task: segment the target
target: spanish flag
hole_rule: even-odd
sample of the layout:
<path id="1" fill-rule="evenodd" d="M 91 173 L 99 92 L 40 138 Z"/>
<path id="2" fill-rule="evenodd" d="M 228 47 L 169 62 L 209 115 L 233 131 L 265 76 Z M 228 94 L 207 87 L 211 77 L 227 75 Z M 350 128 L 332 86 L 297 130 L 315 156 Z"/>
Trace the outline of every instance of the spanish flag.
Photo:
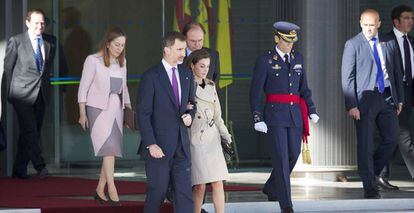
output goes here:
<path id="1" fill-rule="evenodd" d="M 191 15 L 190 4 L 190 0 L 176 0 L 175 8 L 174 12 L 173 29 L 174 31 L 181 32 L 185 24 L 191 21 Z"/>
<path id="2" fill-rule="evenodd" d="M 212 17 L 212 5 L 211 0 L 199 0 L 198 3 L 198 13 L 196 18 L 196 22 L 200 23 L 203 27 L 206 32 L 204 36 L 204 42 L 203 46 L 206 47 L 210 47 L 210 33 L 211 35 L 210 28 L 211 25 L 210 25 Z"/>
<path id="3" fill-rule="evenodd" d="M 218 0 L 218 15 L 217 32 L 217 36 L 216 49 L 219 53 L 220 59 L 220 73 L 226 75 L 232 74 L 231 42 L 230 27 L 230 23 L 229 16 L 230 12 L 231 4 L 230 0 Z M 220 79 L 219 84 L 220 88 L 226 87 L 232 83 L 232 79 Z"/>

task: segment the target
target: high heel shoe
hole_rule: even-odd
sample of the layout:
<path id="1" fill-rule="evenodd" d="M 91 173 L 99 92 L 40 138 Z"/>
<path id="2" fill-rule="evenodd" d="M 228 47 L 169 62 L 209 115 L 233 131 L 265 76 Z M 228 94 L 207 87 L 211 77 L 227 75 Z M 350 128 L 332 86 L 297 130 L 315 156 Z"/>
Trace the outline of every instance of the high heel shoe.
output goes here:
<path id="1" fill-rule="evenodd" d="M 108 199 L 107 203 L 111 206 L 121 206 L 122 205 L 120 201 L 116 201 L 112 200 L 108 195 Z"/>
<path id="2" fill-rule="evenodd" d="M 108 202 L 108 201 L 103 199 L 99 196 L 97 192 L 95 192 L 94 196 L 94 200 L 98 202 L 100 204 L 104 204 Z"/>

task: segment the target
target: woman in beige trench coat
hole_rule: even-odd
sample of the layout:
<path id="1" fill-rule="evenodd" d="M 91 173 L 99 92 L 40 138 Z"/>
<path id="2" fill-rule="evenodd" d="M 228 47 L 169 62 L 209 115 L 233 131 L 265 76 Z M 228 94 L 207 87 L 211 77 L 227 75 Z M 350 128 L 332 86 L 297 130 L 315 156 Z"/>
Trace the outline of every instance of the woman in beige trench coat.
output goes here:
<path id="1" fill-rule="evenodd" d="M 221 116 L 221 109 L 214 82 L 206 78 L 209 69 L 210 61 L 210 54 L 205 50 L 201 49 L 191 53 L 187 62 L 187 66 L 190 67 L 193 72 L 196 83 L 196 97 L 197 111 L 190 130 L 190 140 L 191 144 L 192 176 L 193 194 L 195 209 L 196 213 L 200 213 L 205 191 L 205 184 L 211 182 L 213 203 L 215 208 L 215 213 L 220 213 L 224 212 L 224 197 L 223 180 L 228 180 L 229 176 L 228 171 L 222 150 L 220 137 L 222 137 L 231 143 L 231 136 L 228 131 Z"/>

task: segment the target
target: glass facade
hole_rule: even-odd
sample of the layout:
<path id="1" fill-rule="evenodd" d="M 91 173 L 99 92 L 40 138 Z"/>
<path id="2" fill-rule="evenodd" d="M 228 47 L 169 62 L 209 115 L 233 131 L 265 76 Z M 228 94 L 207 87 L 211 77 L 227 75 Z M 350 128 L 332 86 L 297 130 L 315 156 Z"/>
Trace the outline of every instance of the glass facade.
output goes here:
<path id="1" fill-rule="evenodd" d="M 235 140 L 240 161 L 245 165 L 269 165 L 267 146 L 262 135 L 256 133 L 253 129 L 253 123 L 249 105 L 249 94 L 250 80 L 256 57 L 274 47 L 272 23 L 282 19 L 294 22 L 302 27 L 295 48 L 305 56 L 305 67 L 310 74 L 308 81 L 321 116 L 321 120 L 317 126 L 311 126 L 311 143 L 312 149 L 316 154 L 315 165 L 355 165 L 355 141 L 352 121 L 346 116 L 340 88 L 340 61 L 343 46 L 346 40 L 359 32 L 358 16 L 361 10 L 371 7 L 379 10 L 383 19 L 381 31 L 388 32 L 392 25 L 389 16 L 391 9 L 402 2 L 414 7 L 412 1 L 376 1 L 362 0 L 358 1 L 298 0 L 239 0 L 231 2 L 230 15 L 233 83 L 220 91 L 222 109 Z M 88 132 L 84 132 L 77 123 L 78 117 L 77 93 L 78 83 L 86 56 L 95 52 L 106 30 L 110 27 L 119 26 L 127 33 L 127 65 L 129 77 L 128 85 L 133 106 L 137 103 L 135 99 L 140 76 L 146 69 L 161 60 L 161 39 L 164 33 L 173 29 L 175 0 L 120 0 L 116 1 L 110 0 L 31 0 L 26 2 L 28 8 L 42 8 L 50 20 L 46 31 L 58 36 L 60 52 L 53 75 L 53 101 L 48 107 L 42 134 L 43 153 L 49 164 L 69 164 L 98 161 L 94 156 Z M 139 134 L 126 129 L 124 137 L 124 157 L 121 162 L 140 159 L 136 153 L 140 138 Z M 219 22 L 217 6 L 220 0 L 212 0 L 212 22 L 214 27 Z M 198 0 L 189 0 L 191 15 L 195 19 L 200 12 L 197 8 Z M 216 29 L 212 27 L 210 37 L 210 47 L 214 47 L 217 42 Z"/>
<path id="2" fill-rule="evenodd" d="M 49 21 L 47 32 L 56 35 L 59 41 L 59 57 L 56 63 L 57 67 L 53 74 L 53 102 L 48 107 L 44 128 L 42 134 L 43 153 L 49 163 L 64 164 L 98 161 L 93 155 L 93 151 L 88 132 L 84 132 L 77 123 L 78 118 L 77 93 L 79 79 L 85 58 L 96 51 L 100 41 L 107 29 L 114 26 L 120 26 L 127 34 L 127 64 L 129 79 L 128 85 L 133 105 L 135 105 L 139 76 L 148 68 L 161 60 L 161 39 L 164 32 L 172 30 L 175 1 L 144 1 L 124 0 L 120 1 L 102 0 L 62 0 L 60 1 L 27 1 L 27 8 L 41 8 L 45 11 Z M 249 75 L 254 65 L 255 58 L 265 42 L 272 47 L 271 25 L 273 21 L 271 17 L 266 17 L 264 21 L 259 18 L 260 11 L 251 10 L 251 6 L 264 11 L 263 3 L 244 1 L 237 7 L 232 8 L 234 27 L 232 33 L 237 35 L 238 27 L 249 27 L 248 31 L 252 30 L 249 36 L 232 37 L 234 43 L 244 43 L 239 46 L 233 46 L 233 73 L 240 74 L 227 89 L 220 90 L 222 108 L 229 112 L 222 114 L 233 124 L 231 128 L 236 141 L 240 160 L 247 162 L 251 160 L 258 161 L 266 159 L 267 153 L 262 143 L 256 142 L 259 136 L 252 130 L 252 123 L 249 111 L 248 100 Z M 140 138 L 139 134 L 126 129 L 124 137 L 124 156 L 121 161 L 140 160 L 136 153 Z M 264 39 L 260 39 L 263 32 L 256 32 L 257 25 L 266 25 L 268 33 Z M 197 7 L 198 1 L 190 1 L 193 18 L 197 18 Z M 213 32 L 210 37 L 211 47 L 215 45 L 217 39 Z M 217 1 L 212 1 L 213 7 L 213 14 L 217 15 Z M 253 13 L 250 18 L 247 14 L 234 16 L 234 12 L 244 13 Z M 241 53 L 248 50 L 248 54 Z"/>

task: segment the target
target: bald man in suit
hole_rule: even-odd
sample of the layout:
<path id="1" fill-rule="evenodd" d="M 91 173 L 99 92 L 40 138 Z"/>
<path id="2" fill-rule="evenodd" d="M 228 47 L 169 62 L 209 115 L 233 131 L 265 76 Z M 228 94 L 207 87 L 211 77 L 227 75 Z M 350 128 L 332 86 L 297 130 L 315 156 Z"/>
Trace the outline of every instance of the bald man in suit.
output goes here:
<path id="1" fill-rule="evenodd" d="M 399 134 L 398 114 L 401 112 L 404 99 L 403 93 L 402 74 L 400 59 L 398 55 L 398 45 L 392 37 L 378 33 L 378 29 L 381 24 L 378 12 L 372 9 L 367 9 L 361 15 L 360 20 L 361 32 L 346 42 L 342 60 L 342 86 L 345 97 L 345 105 L 349 115 L 354 119 L 356 127 L 357 143 L 358 171 L 363 183 L 364 193 L 364 197 L 370 199 L 380 199 L 376 178 L 380 173 L 383 168 L 389 161 L 398 142 Z M 382 139 L 377 149 L 374 151 L 373 136 L 375 126 L 378 127 Z"/>

